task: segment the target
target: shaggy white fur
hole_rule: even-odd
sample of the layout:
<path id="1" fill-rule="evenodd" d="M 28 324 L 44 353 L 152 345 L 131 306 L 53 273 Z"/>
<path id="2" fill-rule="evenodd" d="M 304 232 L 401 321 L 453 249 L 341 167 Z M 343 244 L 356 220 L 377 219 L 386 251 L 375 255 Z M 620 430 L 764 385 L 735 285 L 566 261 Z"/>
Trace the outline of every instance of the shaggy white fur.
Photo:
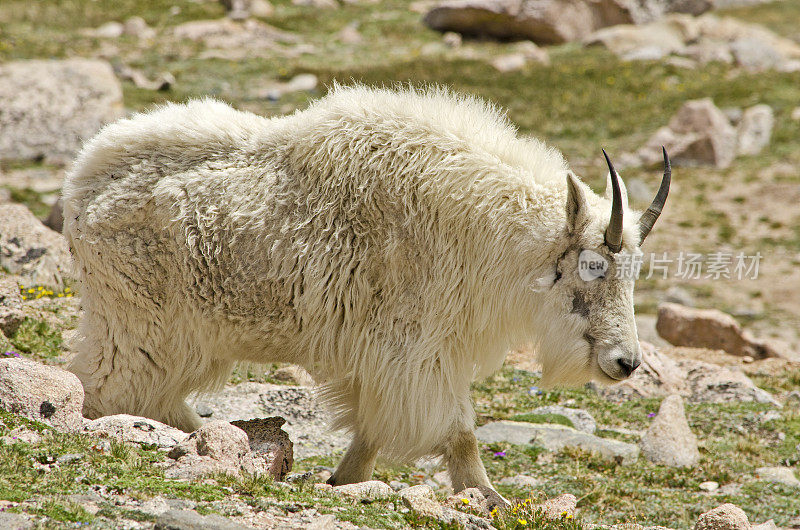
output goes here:
<path id="1" fill-rule="evenodd" d="M 472 433 L 474 420 L 469 395 L 469 382 L 497 370 L 510 346 L 534 342 L 547 379 L 554 384 L 617 376 L 600 369 L 597 353 L 614 348 L 639 353 L 633 317 L 632 281 L 608 279 L 587 284 L 577 277 L 577 251 L 593 248 L 614 262 L 602 243 L 611 205 L 571 175 L 561 154 L 534 139 L 520 138 L 500 111 L 481 101 L 435 89 L 375 89 L 359 86 L 336 89 L 303 112 L 269 120 L 208 99 L 164 107 L 107 126 L 85 146 L 64 186 L 64 231 L 76 259 L 85 314 L 80 324 L 79 354 L 71 367 L 86 387 L 86 415 L 137 413 L 192 431 L 200 421 L 183 401 L 188 394 L 221 386 L 236 361 L 289 362 L 305 366 L 322 385 L 322 396 L 335 412 L 336 426 L 353 430 L 356 439 L 333 480 L 342 483 L 368 478 L 378 449 L 405 459 L 438 452 L 447 458 L 456 486 L 488 485 Z M 638 244 L 637 217 L 625 209 L 624 247 L 634 253 Z"/>

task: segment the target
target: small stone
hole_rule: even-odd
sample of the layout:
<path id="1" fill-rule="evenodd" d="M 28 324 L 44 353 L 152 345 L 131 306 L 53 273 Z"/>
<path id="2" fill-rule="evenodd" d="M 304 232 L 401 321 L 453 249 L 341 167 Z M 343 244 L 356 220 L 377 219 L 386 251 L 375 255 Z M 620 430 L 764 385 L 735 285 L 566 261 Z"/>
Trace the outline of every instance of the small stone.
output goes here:
<path id="1" fill-rule="evenodd" d="M 12 430 L 6 435 L 0 438 L 0 442 L 9 445 L 16 443 L 36 444 L 41 441 L 42 437 L 38 432 L 30 430 L 25 427 L 20 426 Z"/>
<path id="2" fill-rule="evenodd" d="M 88 31 L 89 34 L 99 38 L 114 39 L 120 37 L 124 31 L 124 25 L 118 22 L 110 21 L 92 30 Z"/>
<path id="3" fill-rule="evenodd" d="M 514 53 L 499 56 L 494 58 L 491 62 L 491 64 L 497 71 L 504 73 L 523 69 L 527 62 L 525 56 L 521 53 Z"/>
<path id="4" fill-rule="evenodd" d="M 769 144 L 775 122 L 774 113 L 772 109 L 769 105 L 761 104 L 747 109 L 743 114 L 742 118 L 737 130 L 738 140 L 738 155 L 757 155 Z"/>
<path id="5" fill-rule="evenodd" d="M 571 494 L 562 494 L 562 495 L 546 501 L 540 505 L 541 508 L 546 518 L 558 520 L 566 516 L 574 517 L 577 502 L 577 498 Z"/>
<path id="6" fill-rule="evenodd" d="M 468 488 L 448 497 L 445 502 L 445 506 L 455 509 L 461 509 L 468 507 L 472 510 L 474 510 L 483 515 L 487 514 L 487 505 L 486 498 L 478 488 Z"/>
<path id="7" fill-rule="evenodd" d="M 649 461 L 673 467 L 687 467 L 695 465 L 699 460 L 700 456 L 697 446 L 697 438 L 691 431 L 686 420 L 682 398 L 676 394 L 663 399 L 658 414 L 641 440 L 640 445 L 642 453 Z"/>
<path id="8" fill-rule="evenodd" d="M 786 404 L 795 407 L 800 406 L 800 391 L 794 390 L 787 395 L 786 400 Z"/>
<path id="9" fill-rule="evenodd" d="M 519 474 L 512 477 L 506 477 L 500 480 L 497 484 L 523 489 L 538 487 L 542 482 L 542 481 L 534 477 Z"/>
<path id="10" fill-rule="evenodd" d="M 462 37 L 459 33 L 453 32 L 448 31 L 443 34 L 442 39 L 445 45 L 451 48 L 459 48 L 462 44 Z"/>
<path id="11" fill-rule="evenodd" d="M 0 528 L 12 530 L 26 530 L 30 528 L 34 528 L 34 521 L 31 516 L 24 514 L 0 511 Z"/>
<path id="12" fill-rule="evenodd" d="M 699 489 L 703 491 L 710 492 L 716 491 L 719 487 L 719 483 L 718 483 L 714 481 L 706 481 L 699 484 Z"/>
<path id="13" fill-rule="evenodd" d="M 417 514 L 436 519 L 441 519 L 444 512 L 443 508 L 439 503 L 434 500 L 424 496 L 408 496 L 402 498 L 403 503 Z"/>
<path id="14" fill-rule="evenodd" d="M 763 523 L 756 525 L 751 525 L 751 530 L 779 530 L 779 528 L 776 524 L 773 519 L 769 519 L 769 520 Z"/>
<path id="15" fill-rule="evenodd" d="M 310 374 L 304 368 L 294 365 L 282 367 L 276 370 L 271 374 L 274 379 L 291 383 L 302 386 L 314 386 L 314 381 Z"/>
<path id="16" fill-rule="evenodd" d="M 224 473 L 236 476 L 240 475 L 242 471 L 253 474 L 256 470 L 247 434 L 241 429 L 223 421 L 211 421 L 192 433 L 169 452 L 168 456 L 175 461 L 165 469 L 165 475 L 169 478 L 177 478 L 194 480 L 211 473 Z"/>
<path id="17" fill-rule="evenodd" d="M 800 107 L 796 107 L 792 110 L 791 115 L 791 119 L 795 121 L 800 121 Z"/>
<path id="18" fill-rule="evenodd" d="M 170 450 L 188 436 L 185 432 L 170 426 L 148 418 L 122 414 L 101 417 L 95 420 L 89 420 L 84 424 L 84 428 L 87 432 L 99 435 L 104 435 L 126 443 L 134 443 L 140 445 L 154 447 L 160 450 L 166 451 Z"/>
<path id="19" fill-rule="evenodd" d="M 140 39 L 151 39 L 155 37 L 156 31 L 149 27 L 145 20 L 139 16 L 134 16 L 125 20 L 123 28 L 124 34 L 134 36 Z"/>
<path id="20" fill-rule="evenodd" d="M 69 453 L 71 454 L 66 454 L 58 457 L 55 461 L 59 464 L 68 464 L 79 461 L 83 459 L 85 455 L 82 453 Z"/>
<path id="21" fill-rule="evenodd" d="M 199 416 L 205 418 L 211 417 L 213 414 L 213 410 L 208 404 L 204 403 L 198 403 L 195 408 L 196 411 Z"/>
<path id="22" fill-rule="evenodd" d="M 800 482 L 795 475 L 791 467 L 787 467 L 775 466 L 773 467 L 762 467 L 757 469 L 756 472 L 758 479 L 770 482 L 775 482 L 790 486 L 800 486 Z"/>
<path id="23" fill-rule="evenodd" d="M 435 494 L 433 489 L 429 486 L 424 484 L 418 485 L 399 489 L 394 491 L 398 491 L 398 495 L 402 498 L 413 496 L 421 496 L 429 498 L 435 500 Z"/>
<path id="24" fill-rule="evenodd" d="M 395 491 L 398 492 L 407 488 L 410 488 L 408 484 L 404 482 L 393 480 L 389 482 L 389 486 Z"/>
<path id="25" fill-rule="evenodd" d="M 750 525 L 748 521 L 747 516 L 743 510 L 734 504 L 727 503 L 701 515 L 700 516 L 694 528 L 696 530 L 750 530 Z"/>
<path id="26" fill-rule="evenodd" d="M 390 486 L 381 481 L 373 480 L 363 482 L 343 485 L 334 487 L 333 492 L 340 495 L 358 499 L 375 500 L 383 499 L 393 496 L 394 492 Z"/>
<path id="27" fill-rule="evenodd" d="M 679 304 L 686 307 L 694 307 L 695 303 L 694 298 L 689 291 L 679 286 L 672 286 L 665 291 L 664 301 L 666 302 Z"/>

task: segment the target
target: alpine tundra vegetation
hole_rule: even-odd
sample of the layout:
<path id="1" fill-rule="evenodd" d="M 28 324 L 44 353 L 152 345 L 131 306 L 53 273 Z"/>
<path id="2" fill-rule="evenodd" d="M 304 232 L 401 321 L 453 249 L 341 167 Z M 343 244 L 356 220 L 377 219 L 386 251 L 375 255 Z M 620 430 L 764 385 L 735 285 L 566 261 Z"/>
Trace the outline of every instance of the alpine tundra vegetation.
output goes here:
<path id="1" fill-rule="evenodd" d="M 334 427 L 353 431 L 353 442 L 329 482 L 337 485 L 368 480 L 378 451 L 407 460 L 431 454 L 444 456 L 455 491 L 489 484 L 473 431 L 475 420 L 469 393 L 471 382 L 497 371 L 510 347 L 533 342 L 547 384 L 575 384 L 594 379 L 611 383 L 628 377 L 641 362 L 633 309 L 633 278 L 616 272 L 618 255 L 636 253 L 662 209 L 670 182 L 669 159 L 657 198 L 643 215 L 628 209 L 626 190 L 610 162 L 606 197 L 597 196 L 571 172 L 561 154 L 536 139 L 520 137 L 500 111 L 481 101 L 435 88 L 377 89 L 339 86 L 307 109 L 282 118 L 266 119 L 210 99 L 174 104 L 109 125 L 85 145 L 64 185 L 64 231 L 74 255 L 85 313 L 79 325 L 78 354 L 70 366 L 86 390 L 84 414 L 91 418 L 120 413 L 146 416 L 192 432 L 201 422 L 184 400 L 190 393 L 217 388 L 229 378 L 234 362 L 291 362 L 305 367 L 322 386 L 322 398 L 335 413 Z M 609 263 L 606 275 L 587 282 L 578 273 L 579 254 L 587 248 Z"/>

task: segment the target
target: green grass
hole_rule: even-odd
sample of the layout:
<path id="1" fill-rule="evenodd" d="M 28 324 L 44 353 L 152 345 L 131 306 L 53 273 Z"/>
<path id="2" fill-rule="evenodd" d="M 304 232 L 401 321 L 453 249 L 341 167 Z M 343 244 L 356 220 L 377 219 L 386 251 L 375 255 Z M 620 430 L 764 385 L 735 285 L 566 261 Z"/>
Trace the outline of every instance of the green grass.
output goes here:
<path id="1" fill-rule="evenodd" d="M 533 423 L 551 423 L 563 425 L 569 427 L 574 427 L 573 422 L 565 416 L 557 414 L 543 414 L 526 413 L 515 415 L 508 419 L 513 421 Z"/>
<path id="2" fill-rule="evenodd" d="M 63 353 L 62 348 L 63 343 L 60 331 L 54 329 L 44 321 L 36 320 L 32 318 L 26 318 L 20 326 L 8 340 L 16 351 L 20 353 L 28 354 L 40 360 L 53 359 L 59 356 Z"/>

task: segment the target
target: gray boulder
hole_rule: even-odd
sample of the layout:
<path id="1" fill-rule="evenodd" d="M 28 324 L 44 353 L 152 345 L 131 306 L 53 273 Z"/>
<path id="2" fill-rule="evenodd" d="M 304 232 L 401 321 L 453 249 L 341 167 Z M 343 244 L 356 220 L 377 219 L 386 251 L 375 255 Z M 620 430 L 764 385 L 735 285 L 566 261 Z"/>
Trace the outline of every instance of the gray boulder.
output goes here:
<path id="1" fill-rule="evenodd" d="M 662 402 L 658 413 L 647 431 L 640 441 L 640 446 L 643 456 L 651 462 L 672 467 L 688 467 L 696 464 L 700 457 L 697 445 L 697 439 L 690 429 L 685 416 L 683 400 L 678 394 L 666 397 Z"/>
<path id="2" fill-rule="evenodd" d="M 165 469 L 165 477 L 193 480 L 212 473 L 222 473 L 238 476 L 243 471 L 253 474 L 256 470 L 247 435 L 244 431 L 226 422 L 220 421 L 211 421 L 192 433 L 188 437 L 173 448 L 167 455 L 174 461 Z"/>
<path id="3" fill-rule="evenodd" d="M 84 141 L 90 138 L 104 125 L 123 116 L 122 89 L 110 65 L 103 61 L 75 58 L 63 60 L 35 60 L 10 62 L 0 66 L 0 137 L 0 159 L 17 159 L 32 160 L 44 158 L 55 163 L 66 163 L 74 157 Z"/>
<path id="4" fill-rule="evenodd" d="M 501 421 L 487 424 L 477 429 L 475 433 L 478 440 L 487 443 L 506 442 L 517 445 L 538 444 L 550 451 L 557 451 L 567 447 L 579 448 L 586 451 L 594 452 L 607 459 L 626 465 L 635 463 L 638 458 L 639 448 L 635 445 L 614 440 L 602 438 L 561 425 L 541 424 L 533 424 L 521 422 Z"/>
<path id="5" fill-rule="evenodd" d="M 191 510 L 168 510 L 157 518 L 155 523 L 154 530 L 245 530 L 249 528 L 217 514 L 201 515 L 195 511 Z"/>
<path id="6" fill-rule="evenodd" d="M 12 274 L 21 276 L 32 285 L 40 285 L 58 289 L 63 285 L 63 278 L 69 275 L 71 268 L 71 260 L 66 241 L 62 236 L 43 225 L 23 204 L 1 204 L 0 209 L 0 268 L 4 268 Z"/>
<path id="7" fill-rule="evenodd" d="M 48 366 L 23 358 L 0 359 L 0 407 L 8 411 L 51 426 L 58 431 L 71 432 L 80 432 L 83 423 L 82 412 L 84 394 L 82 385 L 75 375 L 59 368 Z"/>

